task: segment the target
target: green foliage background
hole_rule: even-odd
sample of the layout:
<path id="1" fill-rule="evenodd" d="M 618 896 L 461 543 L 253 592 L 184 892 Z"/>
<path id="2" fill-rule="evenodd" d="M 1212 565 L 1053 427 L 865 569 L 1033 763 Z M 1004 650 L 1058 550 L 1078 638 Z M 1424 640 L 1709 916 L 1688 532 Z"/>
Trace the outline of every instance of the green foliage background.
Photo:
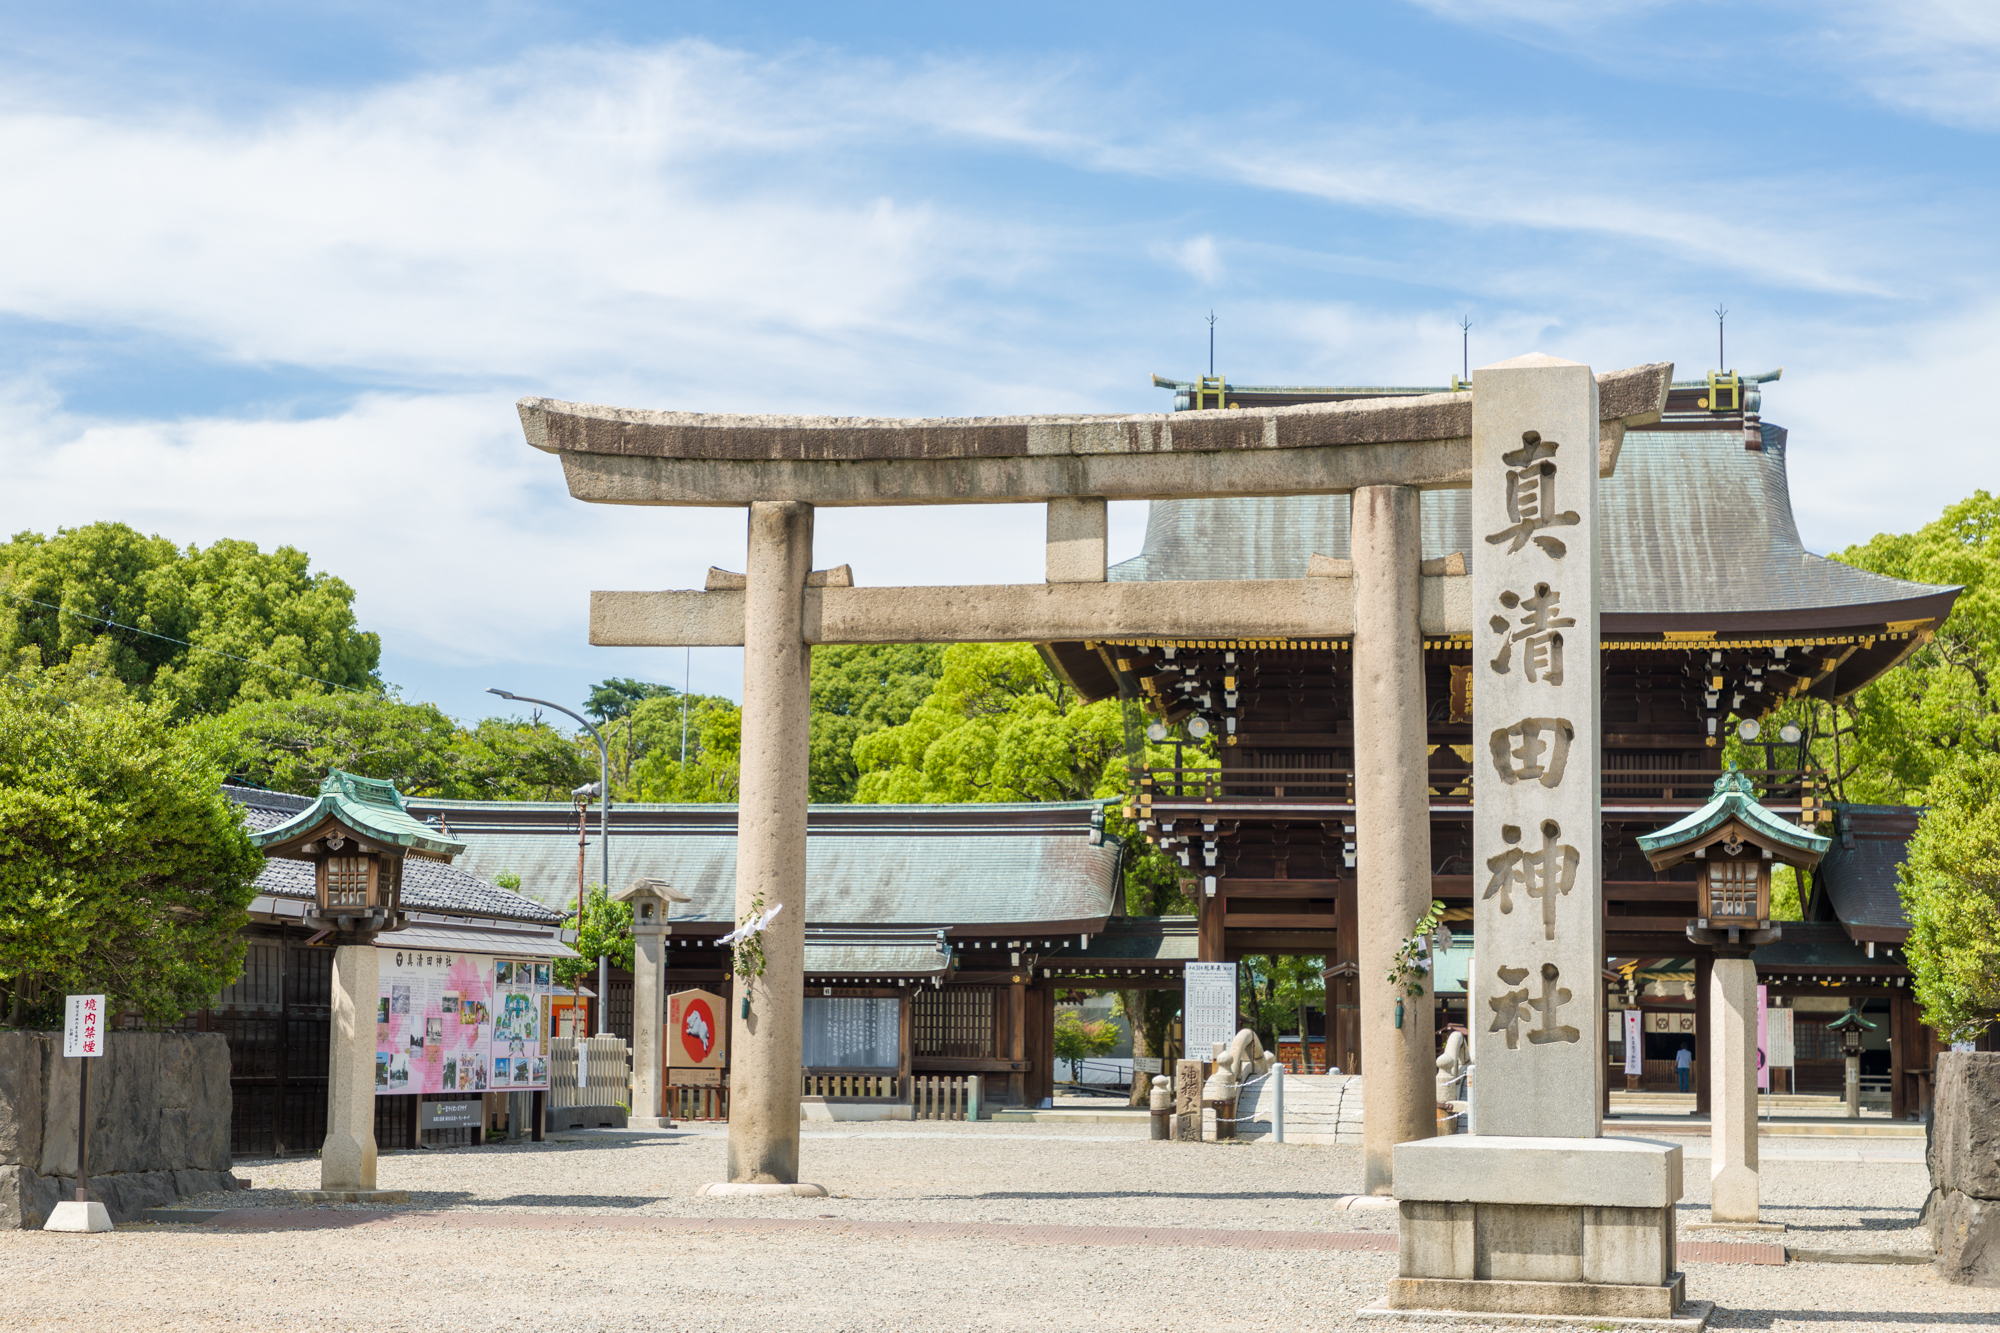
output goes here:
<path id="1" fill-rule="evenodd" d="M 136 1009 L 150 1024 L 164 1025 L 207 1002 L 240 971 L 244 948 L 239 934 L 263 859 L 250 843 L 235 806 L 220 792 L 221 769 L 197 732 L 171 726 L 172 703 L 93 698 L 90 686 L 78 698 L 63 667 L 48 672 L 37 667 L 0 678 L 0 978 L 15 986 L 25 974 L 39 977 L 45 1001 L 35 1019 L 53 1020 L 49 1003 L 65 993 L 106 993 L 114 1010 Z"/>

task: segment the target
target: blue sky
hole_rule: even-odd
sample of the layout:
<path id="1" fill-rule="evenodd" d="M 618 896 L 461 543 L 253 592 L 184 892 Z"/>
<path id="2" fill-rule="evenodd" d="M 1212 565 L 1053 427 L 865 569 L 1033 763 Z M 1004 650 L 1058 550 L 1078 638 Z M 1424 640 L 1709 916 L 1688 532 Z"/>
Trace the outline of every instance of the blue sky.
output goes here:
<path id="1" fill-rule="evenodd" d="M 1999 359 L 2000 11 L 1978 0 L 1737 4 L 1444 0 L 1362 5 L 808 5 L 16 3 L 0 19 L 0 239 L 1 528 L 12 533 L 116 518 L 187 543 L 232 536 L 299 547 L 355 585 L 362 623 L 384 635 L 386 677 L 466 718 L 488 712 L 487 683 L 573 702 L 607 674 L 682 680 L 681 652 L 588 648 L 585 603 L 591 587 L 693 587 L 709 563 L 741 568 L 740 513 L 584 507 L 567 499 L 555 462 L 523 445 L 512 402 L 524 393 L 656 407 L 887 414 L 1164 410 L 1147 377 L 1202 368 L 1207 311 L 1218 313 L 1218 366 L 1240 382 L 1439 384 L 1459 367 L 1459 318 L 1470 318 L 1474 365 L 1538 349 L 1607 367 L 1672 358 L 1685 378 L 1714 365 L 1714 306 L 1727 305 L 1731 364 L 1787 373 L 1766 395 L 1766 415 L 1791 427 L 1794 498 L 1808 546 L 1821 550 L 1921 523 L 2000 472 L 1983 400 Z M 850 563 L 868 584 L 1039 579 L 1038 509 L 825 512 L 818 564 Z M 737 694 L 737 654 L 696 652 L 694 688 Z M 1144 507 L 1118 506 L 1115 541 L 1136 552 Z"/>

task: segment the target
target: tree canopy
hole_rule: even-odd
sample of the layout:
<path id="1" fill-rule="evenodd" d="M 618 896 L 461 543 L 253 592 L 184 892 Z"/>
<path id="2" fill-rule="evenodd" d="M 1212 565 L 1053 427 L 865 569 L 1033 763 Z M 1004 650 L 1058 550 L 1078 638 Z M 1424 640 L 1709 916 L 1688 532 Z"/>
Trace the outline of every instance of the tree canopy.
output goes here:
<path id="1" fill-rule="evenodd" d="M 60 667 L 19 671 L 0 679 L 0 977 L 19 987 L 24 976 L 38 978 L 45 996 L 103 992 L 115 1009 L 136 1009 L 152 1024 L 163 1024 L 205 1004 L 239 973 L 244 946 L 239 935 L 263 859 L 250 842 L 237 809 L 221 792 L 223 770 L 197 731 L 170 725 L 171 704 L 105 697 L 88 681 L 79 688 Z"/>
<path id="2" fill-rule="evenodd" d="M 1899 890 L 1911 928 L 1907 949 L 1914 990 L 1926 1020 L 1946 1041 L 1972 1037 L 2000 1012 L 2000 757 L 1982 754 L 1947 770 L 1933 781 L 1927 793 L 1930 805 L 1919 826 L 1900 874 Z"/>
<path id="3" fill-rule="evenodd" d="M 207 737 L 217 756 L 238 781 L 273 790 L 312 794 L 330 768 L 393 781 L 405 795 L 460 799 L 560 800 L 597 773 L 595 746 L 540 720 L 484 719 L 471 728 L 462 728 L 433 704 L 407 702 L 380 693 L 340 693 L 244 703 L 195 727 Z"/>
<path id="4" fill-rule="evenodd" d="M 142 701 L 166 703 L 174 719 L 222 712 L 239 700 L 281 699 L 334 687 L 377 688 L 379 639 L 356 628 L 351 587 L 331 574 L 311 572 L 307 554 L 289 546 L 265 554 L 252 542 L 224 539 L 209 546 L 180 548 L 161 536 L 146 537 L 122 523 L 102 522 L 45 536 L 24 531 L 0 547 L 0 663 L 55 667 L 83 650 Z"/>
<path id="5" fill-rule="evenodd" d="M 811 729 L 810 800 L 822 803 L 845 803 L 855 799 L 860 773 L 854 747 L 865 736 L 905 724 L 931 694 L 939 677 L 945 650 L 937 645 L 863 645 L 814 648 L 811 669 Z"/>

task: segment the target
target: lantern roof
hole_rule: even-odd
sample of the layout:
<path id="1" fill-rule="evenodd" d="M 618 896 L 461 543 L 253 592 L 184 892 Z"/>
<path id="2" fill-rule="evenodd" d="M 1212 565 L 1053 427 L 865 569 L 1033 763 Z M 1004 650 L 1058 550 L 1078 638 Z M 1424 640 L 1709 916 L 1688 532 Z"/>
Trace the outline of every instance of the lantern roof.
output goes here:
<path id="1" fill-rule="evenodd" d="M 1808 831 L 1770 812 L 1756 800 L 1752 781 L 1733 765 L 1716 780 L 1713 799 L 1706 805 L 1666 828 L 1640 836 L 1635 840 L 1657 870 L 1685 859 L 1707 844 L 1719 841 L 1732 832 L 1783 861 L 1808 868 L 1818 863 L 1831 845 L 1831 839 Z"/>
<path id="2" fill-rule="evenodd" d="M 1826 1030 L 1844 1032 L 1849 1030 L 1862 1031 L 1874 1030 L 1878 1025 L 1862 1017 L 1857 1007 L 1850 1001 L 1848 1008 L 1840 1018 L 1826 1024 Z"/>
<path id="3" fill-rule="evenodd" d="M 361 841 L 377 843 L 409 855 L 447 861 L 465 850 L 465 843 L 411 816 L 404 798 L 389 781 L 369 778 L 333 769 L 321 783 L 318 798 L 293 817 L 269 829 L 251 834 L 251 842 L 268 856 L 298 858 L 297 848 L 337 826 Z"/>

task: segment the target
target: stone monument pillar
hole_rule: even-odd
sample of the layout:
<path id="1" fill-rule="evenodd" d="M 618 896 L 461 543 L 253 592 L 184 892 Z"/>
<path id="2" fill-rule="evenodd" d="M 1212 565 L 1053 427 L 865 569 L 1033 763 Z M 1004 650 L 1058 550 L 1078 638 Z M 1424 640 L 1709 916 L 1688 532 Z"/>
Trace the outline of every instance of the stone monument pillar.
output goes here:
<path id="1" fill-rule="evenodd" d="M 376 1041 L 379 963 L 373 942 L 340 944 L 335 951 L 332 982 L 328 1110 L 327 1129 L 321 1152 L 321 1189 L 331 1191 L 375 1191 L 377 1150 L 374 1132 Z"/>
<path id="2" fill-rule="evenodd" d="M 1714 1222 L 1759 1223 L 1760 1201 L 1758 1160 L 1756 1043 L 1758 995 L 1755 963 L 1745 949 L 1742 956 L 1732 957 L 1719 948 L 1712 968 L 1709 1041 L 1713 1083 L 1711 1123 L 1711 1217 Z"/>
<path id="3" fill-rule="evenodd" d="M 1430 818 L 1427 779 L 1427 719 L 1418 600 L 1421 555 L 1419 493 L 1408 486 L 1368 486 L 1353 492 L 1351 521 L 1355 614 L 1353 642 L 1357 900 L 1361 1046 L 1369 1055 L 1363 1087 L 1364 1190 L 1372 1195 L 1392 1193 L 1394 1145 L 1435 1135 L 1434 997 L 1404 997 L 1387 979 L 1394 956 L 1431 904 Z"/>
<path id="4" fill-rule="evenodd" d="M 1472 465 L 1475 949 L 1469 1009 L 1474 1046 L 1473 1134 L 1402 1144 L 1395 1149 L 1395 1186 L 1401 1209 L 1399 1271 L 1381 1313 L 1427 1310 L 1487 1314 L 1665 1318 L 1681 1305 L 1684 1285 L 1674 1268 L 1674 1205 L 1681 1193 L 1679 1146 L 1601 1136 L 1604 1006 L 1599 820 L 1600 747 L 1597 580 L 1598 393 L 1586 366 L 1536 354 L 1481 369 L 1474 376 Z"/>
<path id="5" fill-rule="evenodd" d="M 755 937 L 763 956 L 763 975 L 736 979 L 731 1018 L 728 1184 L 707 1186 L 707 1192 L 825 1194 L 823 1188 L 798 1183 L 799 1160 L 809 744 L 809 648 L 803 637 L 804 591 L 812 557 L 813 509 L 798 502 L 760 502 L 750 505 L 745 614 L 743 720 L 737 848 L 736 914 L 739 926 L 776 909 L 777 914 Z"/>

